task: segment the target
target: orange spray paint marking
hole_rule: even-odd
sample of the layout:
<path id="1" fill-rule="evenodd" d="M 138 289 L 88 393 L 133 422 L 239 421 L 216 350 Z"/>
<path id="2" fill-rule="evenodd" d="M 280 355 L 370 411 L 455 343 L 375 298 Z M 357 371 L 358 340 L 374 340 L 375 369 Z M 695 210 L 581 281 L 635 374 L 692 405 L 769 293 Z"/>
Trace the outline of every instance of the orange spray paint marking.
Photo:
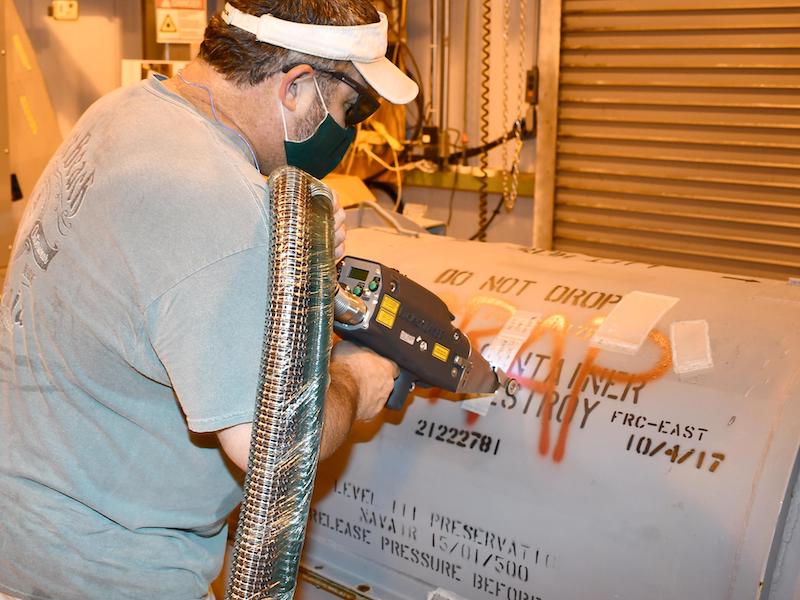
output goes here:
<path id="1" fill-rule="evenodd" d="M 466 413 L 465 422 L 466 420 L 466 425 L 471 426 L 475 424 L 479 420 L 480 416 L 479 414 L 469 411 L 463 411 Z"/>
<path id="2" fill-rule="evenodd" d="M 556 388 L 559 371 L 559 364 L 563 357 L 569 323 L 566 317 L 562 315 L 554 314 L 539 322 L 521 347 L 514 360 L 517 360 L 527 352 L 534 343 L 547 333 L 552 333 L 554 337 L 553 344 L 553 352 L 550 369 L 544 380 L 536 380 L 527 378 L 518 373 L 512 373 L 520 386 L 532 391 L 543 395 L 543 410 L 539 442 L 539 451 L 543 456 L 548 453 L 550 442 L 550 431 L 549 426 L 552 413 L 552 404 L 551 400 Z"/>
<path id="3" fill-rule="evenodd" d="M 563 460 L 566 448 L 566 444 L 570 426 L 579 398 L 579 392 L 585 381 L 592 369 L 595 360 L 600 351 L 596 348 L 589 348 L 585 359 L 582 364 L 578 375 L 568 397 L 566 409 L 566 413 L 562 421 L 553 456 L 554 463 L 559 463 Z"/>
<path id="4" fill-rule="evenodd" d="M 555 391 L 558 373 L 557 368 L 563 356 L 568 322 L 565 316 L 559 315 L 554 315 L 544 320 L 536 329 L 531 337 L 535 338 L 525 344 L 520 350 L 520 354 L 527 350 L 527 346 L 531 344 L 540 335 L 548 331 L 552 332 L 554 336 L 553 352 L 549 371 L 543 385 L 543 391 L 544 411 L 541 418 L 539 445 L 539 452 L 543 457 L 548 453 L 550 441 L 550 423 L 552 416 L 552 406 L 551 399 Z"/>
<path id="5" fill-rule="evenodd" d="M 558 365 L 563 355 L 569 323 L 564 315 L 552 315 L 538 323 L 514 357 L 514 361 L 519 360 L 532 345 L 547 333 L 552 333 L 554 337 L 554 349 L 551 367 L 544 380 L 535 380 L 524 377 L 519 373 L 509 371 L 509 375 L 514 375 L 518 383 L 525 388 L 544 395 L 544 414 L 542 418 L 542 428 L 540 438 L 540 452 L 545 456 L 549 449 L 549 423 L 551 416 L 552 408 L 550 400 L 555 392 L 558 375 Z M 467 332 L 471 339 L 475 339 L 483 335 L 495 335 L 501 330 L 502 326 L 472 331 Z M 470 414 L 467 419 L 468 424 L 473 424 L 477 420 L 477 416 Z"/>
<path id="6" fill-rule="evenodd" d="M 430 388 L 427 395 L 427 399 L 430 404 L 435 404 L 441 397 L 442 393 L 442 389 L 434 387 L 435 388 Z"/>
<path id="7" fill-rule="evenodd" d="M 554 462 L 559 463 L 563 460 L 566 448 L 566 442 L 570 424 L 579 399 L 578 394 L 590 372 L 598 353 L 596 349 L 590 348 L 587 353 L 575 382 L 568 396 L 566 414 L 562 421 L 553 457 Z M 578 337 L 582 334 L 591 336 L 604 320 L 604 316 L 599 316 L 592 319 L 588 325 L 579 328 Z M 547 422 L 542 418 L 542 438 L 547 427 L 548 439 L 549 437 L 549 421 L 552 408 L 546 397 L 545 402 L 545 412 L 547 416 Z M 540 454 L 544 456 L 549 451 L 549 446 L 543 446 L 540 436 Z"/>
<path id="8" fill-rule="evenodd" d="M 468 304 L 464 317 L 459 327 L 468 337 L 471 342 L 473 352 L 479 352 L 475 342 L 478 339 L 485 336 L 495 337 L 500 331 L 504 323 L 515 313 L 517 309 L 514 305 L 500 299 L 488 296 L 478 296 L 471 299 Z M 508 315 L 501 325 L 479 329 L 466 330 L 475 317 L 485 307 L 499 309 L 499 317 L 501 320 L 506 313 Z M 466 410 L 465 419 L 466 425 L 471 426 L 475 424 L 481 415 Z"/>
<path id="9" fill-rule="evenodd" d="M 579 339 L 588 340 L 603 321 L 603 316 L 596 316 L 582 326 L 572 326 L 564 315 L 555 314 L 543 319 L 531 333 L 514 358 L 515 362 L 547 333 L 553 334 L 553 347 L 550 368 L 544 380 L 529 379 L 518 373 L 513 374 L 521 386 L 543 396 L 540 434 L 538 446 L 539 453 L 544 457 L 549 453 L 551 436 L 550 431 L 553 409 L 552 397 L 556 392 L 560 364 L 564 356 L 567 338 L 573 336 Z M 561 463 L 565 457 L 571 422 L 578 405 L 580 392 L 590 376 L 600 376 L 611 382 L 634 385 L 652 382 L 664 376 L 671 369 L 671 350 L 668 338 L 658 331 L 651 331 L 648 338 L 660 348 L 660 356 L 653 368 L 641 373 L 629 373 L 621 372 L 595 364 L 601 350 L 589 347 L 569 392 L 564 409 L 565 413 L 561 423 L 553 453 L 554 462 Z M 480 338 L 493 338 L 501 331 L 504 324 L 517 310 L 516 306 L 501 299 L 488 296 L 480 296 L 469 299 L 459 328 L 472 340 L 474 350 Z M 467 330 L 479 314 L 486 309 L 490 312 L 485 318 L 498 324 Z M 479 414 L 467 413 L 465 417 L 467 425 L 473 425 L 479 420 Z"/>
<path id="10" fill-rule="evenodd" d="M 459 327 L 463 332 L 467 333 L 467 329 L 474 318 L 483 308 L 494 308 L 499 309 L 499 313 L 500 319 L 507 314 L 506 320 L 502 320 L 500 325 L 483 329 L 470 331 L 468 335 L 472 341 L 480 336 L 496 334 L 502 329 L 502 325 L 516 312 L 517 308 L 512 304 L 497 298 L 485 296 L 478 296 L 472 298 L 469 302 L 462 321 Z"/>
<path id="11" fill-rule="evenodd" d="M 595 367 L 594 363 L 601 350 L 595 348 L 589 348 L 578 375 L 569 393 L 565 416 L 562 421 L 558 439 L 554 450 L 553 459 L 555 463 L 560 463 L 564 459 L 569 431 L 582 387 L 588 376 L 593 373 L 603 376 L 616 383 L 646 383 L 654 381 L 660 378 L 668 372 L 671 366 L 671 347 L 668 338 L 656 330 L 649 332 L 648 338 L 656 344 L 661 350 L 661 356 L 653 368 L 643 373 L 622 373 L 601 367 Z"/>
<path id="12" fill-rule="evenodd" d="M 550 369 L 543 380 L 528 379 L 519 373 L 513 373 L 520 386 L 543 396 L 540 434 L 538 448 L 540 454 L 545 457 L 550 451 L 550 426 L 553 410 L 552 398 L 556 391 L 561 361 L 564 356 L 567 338 L 571 336 L 588 341 L 604 320 L 604 316 L 596 316 L 583 325 L 571 325 L 564 315 L 554 314 L 542 320 L 531 333 L 514 358 L 515 362 L 547 333 L 553 333 L 553 345 Z M 660 356 L 653 368 L 641 373 L 625 373 L 597 365 L 596 361 L 601 351 L 595 348 L 588 348 L 584 359 L 567 396 L 564 416 L 562 420 L 553 454 L 553 462 L 560 463 L 565 457 L 571 422 L 577 408 L 580 393 L 589 376 L 600 376 L 613 383 L 633 384 L 644 384 L 660 379 L 671 369 L 671 348 L 668 338 L 658 331 L 651 331 L 648 338 L 660 348 Z M 514 305 L 494 297 L 476 297 L 469 302 L 460 328 L 474 341 L 484 337 L 495 337 L 501 330 L 506 320 L 518 310 Z M 499 325 L 466 331 L 468 327 L 484 308 L 497 309 L 492 311 Z M 467 424 L 472 425 L 479 419 L 478 415 L 469 412 L 466 417 Z"/>

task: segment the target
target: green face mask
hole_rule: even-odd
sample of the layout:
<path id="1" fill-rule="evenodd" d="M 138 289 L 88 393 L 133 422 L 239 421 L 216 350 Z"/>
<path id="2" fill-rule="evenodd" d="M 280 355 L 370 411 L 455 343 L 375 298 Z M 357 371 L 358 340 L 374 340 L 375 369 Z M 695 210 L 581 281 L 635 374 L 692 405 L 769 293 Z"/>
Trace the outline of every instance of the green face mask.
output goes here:
<path id="1" fill-rule="evenodd" d="M 290 141 L 288 136 L 283 105 L 281 103 L 281 110 L 284 123 L 285 138 L 284 142 L 287 164 L 299 168 L 317 178 L 321 179 L 334 170 L 345 155 L 355 137 L 355 129 L 351 127 L 343 128 L 330 115 L 315 79 L 314 83 L 319 97 L 325 109 L 325 116 L 311 136 L 301 141 Z"/>

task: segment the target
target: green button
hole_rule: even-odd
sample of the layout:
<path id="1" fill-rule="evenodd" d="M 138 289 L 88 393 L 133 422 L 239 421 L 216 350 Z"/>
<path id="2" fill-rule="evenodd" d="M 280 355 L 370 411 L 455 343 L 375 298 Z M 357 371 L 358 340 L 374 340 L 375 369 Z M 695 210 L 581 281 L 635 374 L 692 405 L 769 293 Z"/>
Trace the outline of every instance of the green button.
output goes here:
<path id="1" fill-rule="evenodd" d="M 361 296 L 363 292 L 363 288 L 359 285 L 360 286 L 356 286 L 353 290 L 353 293 L 357 296 Z"/>
<path id="2" fill-rule="evenodd" d="M 373 292 L 377 290 L 379 286 L 377 281 L 373 280 L 368 285 L 368 289 Z"/>

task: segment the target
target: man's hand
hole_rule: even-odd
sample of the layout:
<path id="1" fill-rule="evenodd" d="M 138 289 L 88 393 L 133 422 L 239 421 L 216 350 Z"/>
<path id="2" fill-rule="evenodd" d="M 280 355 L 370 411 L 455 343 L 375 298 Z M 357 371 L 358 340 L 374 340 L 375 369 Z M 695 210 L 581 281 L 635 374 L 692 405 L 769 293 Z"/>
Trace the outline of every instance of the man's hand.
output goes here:
<path id="1" fill-rule="evenodd" d="M 331 190 L 333 194 L 334 201 L 333 206 L 334 228 L 334 240 L 335 252 L 334 250 L 335 261 L 338 261 L 345 256 L 345 239 L 346 235 L 345 218 L 345 212 L 339 201 L 338 196 L 335 191 Z"/>
<path id="2" fill-rule="evenodd" d="M 357 386 L 357 402 L 355 420 L 369 420 L 375 417 L 382 409 L 394 386 L 394 379 L 399 376 L 399 368 L 395 363 L 379 355 L 370 349 L 356 345 L 346 341 L 341 341 L 334 347 L 331 358 L 331 367 L 330 371 L 332 380 L 338 376 L 348 376 L 355 379 Z"/>
<path id="3" fill-rule="evenodd" d="M 368 420 L 376 417 L 383 407 L 394 386 L 394 378 L 400 374 L 396 364 L 365 348 L 357 346 L 349 342 L 343 341 L 334 346 L 330 366 L 330 385 L 326 398 L 324 421 L 320 451 L 320 459 L 328 457 L 345 441 L 355 420 Z"/>

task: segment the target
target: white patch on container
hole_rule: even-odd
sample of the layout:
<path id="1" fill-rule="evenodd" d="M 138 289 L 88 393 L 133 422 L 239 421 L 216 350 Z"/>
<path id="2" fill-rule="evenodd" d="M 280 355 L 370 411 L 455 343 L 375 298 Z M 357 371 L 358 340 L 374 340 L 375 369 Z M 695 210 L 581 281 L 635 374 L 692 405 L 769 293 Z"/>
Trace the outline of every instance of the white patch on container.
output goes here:
<path id="1" fill-rule="evenodd" d="M 400 331 L 400 336 L 399 336 L 401 340 L 410 345 L 414 345 L 415 343 L 415 337 L 412 335 L 403 330 Z"/>
<path id="2" fill-rule="evenodd" d="M 483 354 L 484 358 L 495 368 L 507 372 L 517 354 L 536 326 L 541 318 L 541 314 L 528 311 L 517 310 L 505 324 Z M 490 395 L 464 401 L 460 404 L 463 409 L 484 416 L 488 414 L 494 395 Z M 504 392 L 502 386 L 495 394 Z"/>
<path id="3" fill-rule="evenodd" d="M 464 598 L 453 592 L 440 588 L 438 588 L 428 593 L 427 600 L 465 600 Z"/>
<path id="4" fill-rule="evenodd" d="M 708 369 L 713 367 L 708 324 L 706 320 L 694 320 L 692 321 L 676 321 L 671 324 L 670 335 L 672 348 L 673 370 L 679 374 Z"/>
<path id="5" fill-rule="evenodd" d="M 678 302 L 679 298 L 638 291 L 633 291 L 623 297 L 601 324 L 590 341 L 590 345 L 596 347 L 624 354 L 632 355 L 637 353 L 653 328 L 668 310 Z"/>
<path id="6" fill-rule="evenodd" d="M 800 286 L 800 277 L 789 277 L 787 282 L 789 285 L 796 286 Z"/>

